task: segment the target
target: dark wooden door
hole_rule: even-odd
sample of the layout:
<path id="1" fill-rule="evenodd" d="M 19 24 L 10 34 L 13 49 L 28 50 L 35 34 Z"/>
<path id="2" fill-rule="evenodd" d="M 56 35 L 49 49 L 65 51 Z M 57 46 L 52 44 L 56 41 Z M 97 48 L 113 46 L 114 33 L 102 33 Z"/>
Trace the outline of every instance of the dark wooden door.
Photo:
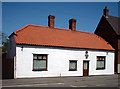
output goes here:
<path id="1" fill-rule="evenodd" d="M 89 61 L 83 61 L 83 76 L 88 76 L 89 74 Z"/>

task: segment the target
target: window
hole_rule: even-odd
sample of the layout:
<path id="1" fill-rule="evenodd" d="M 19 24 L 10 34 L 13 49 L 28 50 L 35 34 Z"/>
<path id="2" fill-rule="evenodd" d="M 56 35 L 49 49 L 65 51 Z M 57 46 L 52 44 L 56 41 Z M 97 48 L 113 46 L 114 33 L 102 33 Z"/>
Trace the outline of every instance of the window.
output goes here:
<path id="1" fill-rule="evenodd" d="M 77 61 L 73 60 L 70 60 L 69 63 L 69 70 L 72 71 L 76 71 L 77 69 Z"/>
<path id="2" fill-rule="evenodd" d="M 105 56 L 97 56 L 97 68 L 95 69 L 105 69 Z"/>
<path id="3" fill-rule="evenodd" d="M 45 54 L 34 54 L 33 57 L 33 70 L 36 71 L 43 70 L 47 70 L 47 55 Z"/>

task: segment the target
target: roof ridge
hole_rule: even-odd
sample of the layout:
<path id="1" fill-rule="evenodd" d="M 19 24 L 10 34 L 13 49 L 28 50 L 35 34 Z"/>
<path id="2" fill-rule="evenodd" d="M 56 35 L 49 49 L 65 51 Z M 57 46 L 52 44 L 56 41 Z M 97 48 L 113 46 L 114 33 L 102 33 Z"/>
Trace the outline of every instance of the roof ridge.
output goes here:
<path id="1" fill-rule="evenodd" d="M 47 26 L 43 26 L 37 25 L 29 24 L 29 26 L 39 27 L 43 27 L 50 28 Z"/>
<path id="2" fill-rule="evenodd" d="M 107 17 L 112 16 L 110 17 L 120 18 L 120 17 L 110 15 Z"/>
<path id="3" fill-rule="evenodd" d="M 29 26 L 40 27 L 45 27 L 51 29 L 63 30 L 67 31 L 71 31 L 71 29 L 59 28 L 54 27 L 56 28 L 50 28 L 47 26 L 43 26 L 30 24 L 27 24 L 27 25 L 13 32 L 18 32 L 24 29 Z M 78 32 L 90 34 L 94 34 L 95 33 L 86 32 L 77 30 L 73 32 Z"/>
<path id="4" fill-rule="evenodd" d="M 36 25 L 29 24 L 29 26 L 40 27 L 45 27 L 51 29 L 63 30 L 67 31 L 71 31 L 71 29 L 59 28 L 54 27 L 56 28 L 49 28 L 48 26 L 44 26 Z M 95 33 L 81 31 L 77 30 L 73 32 L 79 32 L 89 34 L 93 34 Z"/>
<path id="5" fill-rule="evenodd" d="M 31 25 L 29 24 L 28 24 L 23 27 L 13 32 L 17 33 L 22 30 L 28 27 L 29 26 Z"/>
<path id="6" fill-rule="evenodd" d="M 63 30 L 69 31 L 69 29 L 59 28 L 53 27 L 55 28 L 49 28 L 52 29 Z M 34 25 L 31 24 L 31 26 L 40 27 L 44 27 L 48 28 L 50 27 L 46 26 Z"/>
<path id="7" fill-rule="evenodd" d="M 87 32 L 77 30 L 77 32 L 79 32 L 89 34 L 93 34 L 95 33 Z"/>

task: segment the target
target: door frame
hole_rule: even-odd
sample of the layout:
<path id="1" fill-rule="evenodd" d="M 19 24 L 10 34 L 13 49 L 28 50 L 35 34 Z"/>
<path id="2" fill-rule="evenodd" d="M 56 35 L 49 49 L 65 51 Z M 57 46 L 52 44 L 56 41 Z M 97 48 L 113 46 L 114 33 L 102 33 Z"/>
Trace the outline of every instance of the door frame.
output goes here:
<path id="1" fill-rule="evenodd" d="M 89 60 L 83 60 L 83 76 L 89 76 Z M 87 62 L 87 75 L 84 74 L 84 62 Z"/>

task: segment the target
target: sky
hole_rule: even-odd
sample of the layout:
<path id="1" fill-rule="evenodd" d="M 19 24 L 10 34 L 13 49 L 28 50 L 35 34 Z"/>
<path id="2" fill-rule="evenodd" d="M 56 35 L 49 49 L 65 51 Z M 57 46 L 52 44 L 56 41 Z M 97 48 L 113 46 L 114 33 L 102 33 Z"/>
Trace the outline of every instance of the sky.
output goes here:
<path id="1" fill-rule="evenodd" d="M 48 16 L 50 15 L 54 15 L 55 17 L 55 27 L 58 28 L 62 28 L 69 29 L 69 19 L 73 18 L 77 20 L 76 25 L 76 30 L 87 32 L 95 33 L 94 32 L 103 14 L 103 10 L 105 7 L 106 5 L 109 9 L 109 15 L 116 16 L 118 17 L 118 2 L 2 2 L 2 32 L 9 36 L 12 32 L 17 30 L 28 24 L 38 25 L 43 26 L 48 26 Z"/>

